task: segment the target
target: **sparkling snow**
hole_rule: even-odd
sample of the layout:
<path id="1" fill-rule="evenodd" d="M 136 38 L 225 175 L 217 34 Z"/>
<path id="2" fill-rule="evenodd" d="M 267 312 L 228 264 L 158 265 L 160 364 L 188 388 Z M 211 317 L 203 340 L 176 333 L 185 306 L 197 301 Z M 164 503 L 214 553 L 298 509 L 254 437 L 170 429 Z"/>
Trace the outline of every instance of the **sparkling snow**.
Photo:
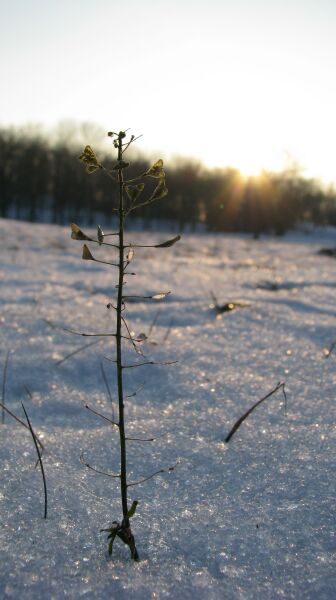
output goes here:
<path id="1" fill-rule="evenodd" d="M 170 249 L 136 249 L 132 270 L 138 274 L 127 278 L 127 293 L 142 294 L 173 291 L 165 300 L 135 300 L 129 303 L 125 315 L 134 334 L 151 333 L 142 346 L 146 359 L 137 356 L 132 349 L 126 350 L 126 364 L 146 360 L 179 362 L 168 366 L 150 365 L 125 371 L 126 394 L 138 393 L 126 401 L 127 434 L 132 437 L 157 437 L 156 442 L 128 442 L 129 481 L 137 481 L 162 468 L 177 467 L 129 490 L 131 499 L 140 501 L 132 525 L 141 562 L 131 562 L 128 548 L 116 540 L 112 559 L 108 558 L 106 535 L 98 531 L 121 517 L 118 481 L 87 469 L 82 460 L 103 471 L 119 472 L 117 435 L 110 425 L 85 408 L 85 404 L 111 418 L 111 409 L 101 370 L 102 363 L 115 400 L 115 387 L 113 338 L 88 338 L 69 333 L 66 328 L 89 333 L 114 331 L 114 311 L 105 307 L 115 297 L 115 268 L 81 260 L 81 243 L 70 239 L 69 228 L 0 220 L 1 258 L 0 266 L 1 286 L 0 388 L 7 351 L 9 355 L 5 393 L 6 406 L 23 420 L 22 401 L 45 448 L 43 458 L 49 494 L 48 519 L 43 520 L 43 490 L 40 469 L 35 467 L 36 453 L 29 433 L 7 414 L 0 430 L 1 481 L 0 490 L 1 539 L 0 552 L 0 598 L 31 599 L 92 598 L 102 600 L 193 599 L 309 599 L 330 600 L 336 596 L 335 553 L 335 417 L 336 351 L 325 359 L 325 351 L 336 338 L 336 259 L 317 254 L 322 245 L 335 246 L 335 230 L 290 234 L 283 238 L 198 234 L 187 234 Z M 281 390 L 260 405 L 241 426 L 227 445 L 223 440 L 236 420 L 254 403 L 281 381 L 286 382 L 287 412 Z M 172 237 L 172 233 L 130 233 L 126 237 L 133 243 L 157 243 Z M 236 309 L 216 316 L 210 290 L 220 304 L 237 303 Z M 113 252 L 92 245 L 93 255 L 111 261 Z M 95 342 L 90 346 L 61 362 L 71 353 Z"/>

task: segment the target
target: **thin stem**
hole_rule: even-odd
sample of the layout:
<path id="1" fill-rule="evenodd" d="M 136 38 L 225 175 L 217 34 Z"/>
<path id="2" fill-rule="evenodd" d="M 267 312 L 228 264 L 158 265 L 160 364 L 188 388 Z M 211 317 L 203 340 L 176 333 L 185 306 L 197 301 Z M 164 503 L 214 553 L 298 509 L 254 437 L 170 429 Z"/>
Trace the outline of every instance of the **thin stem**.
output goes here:
<path id="1" fill-rule="evenodd" d="M 285 390 L 285 382 L 279 382 L 271 391 L 258 401 L 247 411 L 237 420 L 223 442 L 228 443 L 231 438 L 245 420 L 254 410 L 258 406 L 263 402 L 274 394 L 280 389 L 282 389 L 284 397 L 285 403 L 285 410 L 287 410 L 287 398 Z"/>
<path id="2" fill-rule="evenodd" d="M 127 485 L 126 470 L 127 466 L 124 415 L 123 381 L 122 366 L 122 349 L 121 345 L 122 339 L 122 318 L 123 294 L 124 262 L 124 217 L 123 194 L 123 173 L 122 169 L 118 169 L 119 201 L 119 271 L 117 307 L 116 343 L 117 365 L 117 385 L 118 393 L 119 415 L 120 454 L 120 471 L 121 495 L 123 518 L 126 527 L 129 527 L 127 492 Z M 120 131 L 118 138 L 118 161 L 122 161 L 122 136 Z"/>
<path id="3" fill-rule="evenodd" d="M 56 366 L 58 366 L 65 362 L 65 361 L 88 348 L 97 344 L 100 343 L 100 340 L 95 340 L 95 341 L 80 347 L 81 348 L 78 348 L 74 351 L 67 355 L 63 358 L 56 362 Z"/>
<path id="4" fill-rule="evenodd" d="M 164 437 L 168 435 L 168 431 L 164 433 L 159 435 L 151 438 L 144 438 L 130 437 L 126 437 L 126 439 L 131 441 L 146 442 L 151 442 L 155 441 L 160 438 Z"/>
<path id="5" fill-rule="evenodd" d="M 125 245 L 125 248 L 157 248 L 162 249 L 167 248 L 172 246 L 178 241 L 182 238 L 181 237 L 180 235 L 175 236 L 175 237 L 158 244 L 142 245 L 144 244 L 129 244 Z M 140 206 L 142 205 L 137 205 Z"/>
<path id="6" fill-rule="evenodd" d="M 120 475 L 118 474 L 113 474 L 103 471 L 92 466 L 89 463 L 85 462 L 83 452 L 80 456 L 80 459 L 81 463 L 89 469 L 99 474 L 100 474 L 111 477 L 112 478 L 120 478 Z"/>
<path id="7" fill-rule="evenodd" d="M 140 438 L 126 437 L 126 440 L 129 441 L 146 442 L 151 442 L 155 441 L 155 438 L 150 438 L 146 439 Z"/>
<path id="8" fill-rule="evenodd" d="M 131 335 L 129 328 L 125 319 L 122 315 L 121 317 L 122 321 L 124 324 L 129 335 L 129 338 L 127 339 L 131 340 L 133 347 L 136 353 L 139 354 L 143 355 L 143 353 L 141 349 L 136 346 L 135 342 L 139 342 L 143 341 L 139 339 L 134 339 Z"/>
<path id="9" fill-rule="evenodd" d="M 124 180 L 124 184 L 127 184 L 135 182 L 140 180 L 143 179 L 144 174 L 142 174 L 140 175 L 135 177 L 131 179 Z"/>
<path id="10" fill-rule="evenodd" d="M 85 337 L 116 337 L 116 334 L 114 333 L 90 333 L 80 332 L 73 330 L 69 328 L 62 328 L 63 330 L 73 334 Z"/>
<path id="11" fill-rule="evenodd" d="M 179 361 L 160 362 L 150 361 L 140 363 L 131 365 L 123 365 L 122 368 L 123 369 L 141 367 L 139 366 L 150 365 L 170 365 L 175 364 Z"/>
<path id="12" fill-rule="evenodd" d="M 175 465 L 172 466 L 165 469 L 161 469 L 142 479 L 134 482 L 129 483 L 128 486 L 129 487 L 135 486 L 145 482 L 151 479 L 155 476 L 162 473 L 174 471 L 176 467 L 179 463 L 179 461 L 177 461 Z"/>
<path id="13" fill-rule="evenodd" d="M 93 409 L 89 406 L 90 405 L 85 404 L 85 408 L 94 414 L 107 421 L 113 425 L 119 427 L 119 423 L 109 418 Z"/>
<path id="14" fill-rule="evenodd" d="M 153 299 L 157 300 L 159 299 L 163 299 L 168 296 L 171 292 L 169 291 L 167 292 L 159 292 L 155 294 L 151 295 L 143 296 L 145 295 L 127 295 L 123 296 L 123 299 Z"/>
<path id="15" fill-rule="evenodd" d="M 92 258 L 94 259 L 90 259 L 93 260 L 95 262 L 102 263 L 100 264 L 105 264 L 116 267 L 120 266 L 116 263 L 112 263 L 107 261 L 99 260 L 95 258 Z"/>
<path id="16" fill-rule="evenodd" d="M 22 402 L 22 407 L 26 417 L 27 421 L 33 440 L 38 455 L 38 459 L 40 466 L 43 480 L 44 492 L 44 518 L 47 519 L 47 490 L 45 474 L 41 455 L 38 445 L 36 436 L 33 430 L 32 426 L 25 408 Z"/>
<path id="17" fill-rule="evenodd" d="M 92 238 L 91 237 L 88 241 L 92 242 L 93 243 L 99 244 L 100 246 L 103 245 L 111 247 L 118 248 L 118 246 L 117 244 L 113 244 L 102 241 L 96 240 Z M 105 237 L 108 235 L 116 235 L 114 234 L 104 234 L 104 238 Z M 111 264 L 113 263 L 109 263 L 107 264 Z M 118 265 L 113 265 L 116 266 Z"/>
<path id="18" fill-rule="evenodd" d="M 124 397 L 129 398 L 136 396 L 138 392 L 142 390 L 145 384 L 146 383 L 144 383 L 140 385 L 134 393 L 133 391 L 133 393 L 126 396 Z"/>
<path id="19" fill-rule="evenodd" d="M 131 531 L 128 508 L 127 489 L 127 474 L 126 443 L 124 419 L 123 373 L 122 362 L 122 312 L 125 307 L 123 300 L 123 290 L 125 270 L 124 245 L 124 223 L 125 219 L 124 202 L 124 191 L 123 170 L 119 167 L 118 172 L 119 198 L 119 206 L 118 210 L 119 220 L 119 272 L 117 304 L 116 344 L 117 366 L 117 381 L 119 412 L 120 457 L 120 483 L 122 507 L 123 516 L 122 525 L 122 530 L 123 536 L 118 535 L 130 547 L 131 556 L 134 560 L 138 560 L 139 558 L 135 543 L 134 537 Z M 118 139 L 118 163 L 122 161 L 123 148 L 122 141 L 125 136 L 125 132 L 119 132 Z"/>
<path id="20" fill-rule="evenodd" d="M 127 150 L 130 145 L 141 137 L 142 137 L 142 134 L 140 134 L 140 135 L 136 137 L 132 136 L 129 142 L 125 144 L 123 150 L 122 149 L 122 154 Z"/>
<path id="21" fill-rule="evenodd" d="M 62 328 L 62 330 L 66 331 L 75 335 L 86 337 L 117 337 L 117 333 L 93 333 L 79 332 L 75 330 L 68 328 Z M 56 364 L 60 364 L 68 358 L 90 346 L 99 343 L 100 339 L 99 341 L 89 344 L 80 348 L 63 359 Z M 121 335 L 121 338 L 124 339 L 129 340 L 133 342 L 139 342 L 144 341 L 141 339 L 133 338 L 130 333 L 130 337 Z"/>
<path id="22" fill-rule="evenodd" d="M 8 414 L 19 423 L 24 427 L 29 430 L 29 428 L 27 424 L 19 418 L 11 411 L 4 405 L 0 402 L 0 407 Z M 42 451 L 44 450 L 44 446 L 35 433 L 35 437 Z"/>
<path id="23" fill-rule="evenodd" d="M 164 469 L 160 469 L 149 476 L 137 481 L 129 483 L 127 487 L 130 487 L 138 485 L 147 481 L 151 479 L 155 476 L 159 474 L 164 473 L 165 471 Z"/>

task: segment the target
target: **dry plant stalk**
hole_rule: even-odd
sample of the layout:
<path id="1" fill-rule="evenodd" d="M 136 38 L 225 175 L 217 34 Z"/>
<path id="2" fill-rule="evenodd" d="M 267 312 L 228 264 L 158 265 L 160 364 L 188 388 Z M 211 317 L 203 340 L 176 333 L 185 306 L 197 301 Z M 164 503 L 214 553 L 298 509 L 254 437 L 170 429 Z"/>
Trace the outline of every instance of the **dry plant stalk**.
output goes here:
<path id="1" fill-rule="evenodd" d="M 116 304 L 109 303 L 106 308 L 115 310 L 116 318 L 116 330 L 112 333 L 99 332 L 94 334 L 72 331 L 72 333 L 85 336 L 113 337 L 115 341 L 116 357 L 115 361 L 118 401 L 118 419 L 110 422 L 119 430 L 120 450 L 120 472 L 116 474 L 102 473 L 120 479 L 120 486 L 122 510 L 121 522 L 113 521 L 111 528 L 100 530 L 108 532 L 108 551 L 111 556 L 114 541 L 117 536 L 129 547 L 133 559 L 138 561 L 139 557 L 131 527 L 130 520 L 135 513 L 138 502 L 134 500 L 129 508 L 128 489 L 150 479 L 159 473 L 173 470 L 175 466 L 160 470 L 135 482 L 127 482 L 127 440 L 138 441 L 153 441 L 127 437 L 125 430 L 124 405 L 125 399 L 133 396 L 124 396 L 123 375 L 125 369 L 137 368 L 146 364 L 172 364 L 149 361 L 126 365 L 123 361 L 123 346 L 125 342 L 131 343 L 137 354 L 142 354 L 139 345 L 147 338 L 143 334 L 137 338 L 133 338 L 124 316 L 127 301 L 133 298 L 154 299 L 163 299 L 171 292 L 162 292 L 149 296 L 128 296 L 124 294 L 125 275 L 130 274 L 127 269 L 134 256 L 134 249 L 138 247 L 155 248 L 169 248 L 179 240 L 180 235 L 159 244 L 149 245 L 131 245 L 124 242 L 125 220 L 130 213 L 140 207 L 145 206 L 166 196 L 168 191 L 166 185 L 162 159 L 158 160 L 146 171 L 134 179 L 124 180 L 124 171 L 130 164 L 124 160 L 124 153 L 136 139 L 133 135 L 127 140 L 126 132 L 122 130 L 118 133 L 111 132 L 107 134 L 112 140 L 117 153 L 117 161 L 110 171 L 98 160 L 91 146 L 87 145 L 79 158 L 86 166 L 87 173 L 103 172 L 116 183 L 118 191 L 118 207 L 113 209 L 118 213 L 118 232 L 105 234 L 98 225 L 97 237 L 93 238 L 85 234 L 77 224 L 71 224 L 73 239 L 110 247 L 118 255 L 112 262 L 101 260 L 93 256 L 88 244 L 84 242 L 82 258 L 116 267 L 118 272 L 117 295 Z M 153 189 L 143 201 L 141 195 L 145 193 L 145 183 L 151 180 L 157 182 Z M 106 236 L 114 236 L 115 243 L 106 242 Z M 83 464 L 97 472 L 103 473 L 86 463 Z"/>
<path id="2" fill-rule="evenodd" d="M 223 442 L 228 443 L 232 437 L 241 425 L 254 410 L 258 406 L 274 394 L 280 389 L 282 389 L 283 394 L 285 402 L 285 409 L 287 405 L 287 399 L 285 389 L 285 382 L 278 382 L 277 384 L 270 392 L 260 399 L 237 420 Z"/>

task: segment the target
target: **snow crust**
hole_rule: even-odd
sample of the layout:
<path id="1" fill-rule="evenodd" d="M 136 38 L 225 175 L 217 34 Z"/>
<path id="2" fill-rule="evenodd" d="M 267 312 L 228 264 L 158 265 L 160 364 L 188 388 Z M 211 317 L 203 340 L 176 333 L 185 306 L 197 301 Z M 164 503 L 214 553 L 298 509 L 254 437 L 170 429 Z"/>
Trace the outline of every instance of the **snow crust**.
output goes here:
<path id="1" fill-rule="evenodd" d="M 147 360 L 179 362 L 170 366 L 150 365 L 125 371 L 126 394 L 138 393 L 126 401 L 127 434 L 131 437 L 157 437 L 156 442 L 128 442 L 129 480 L 134 481 L 178 463 L 175 469 L 130 489 L 130 499 L 140 501 L 132 525 L 141 561 L 133 564 L 127 547 L 115 541 L 113 559 L 108 558 L 106 536 L 98 531 L 121 517 L 118 481 L 86 468 L 80 458 L 103 471 L 118 473 L 119 457 L 116 430 L 86 409 L 85 404 L 110 417 L 112 413 L 101 370 L 103 364 L 115 400 L 115 366 L 105 358 L 113 358 L 113 338 L 83 338 L 67 332 L 64 328 L 90 333 L 114 330 L 114 311 L 105 307 L 115 297 L 115 268 L 81 260 L 81 243 L 72 240 L 68 228 L 1 220 L 1 300 L 0 377 L 9 350 L 5 397 L 7 407 L 23 420 L 22 401 L 45 448 L 43 458 L 49 494 L 48 520 L 43 520 L 43 492 L 40 468 L 35 468 L 36 454 L 30 434 L 7 414 L 0 430 L 1 483 L 0 488 L 0 597 L 18 599 L 193 599 L 335 599 L 335 417 L 336 351 L 326 360 L 324 350 L 336 339 L 335 259 L 317 255 L 320 245 L 335 244 L 335 231 L 328 230 L 255 240 L 243 236 L 188 234 L 171 249 L 136 249 L 127 293 L 148 294 L 172 290 L 172 294 L 162 301 L 129 301 L 126 317 L 134 334 L 152 332 L 142 347 Z M 281 381 L 285 382 L 288 400 L 286 412 L 281 390 L 258 407 L 242 425 L 227 445 L 223 441 L 236 419 Z M 131 243 L 159 243 L 173 235 L 137 232 L 126 235 Z M 238 303 L 236 309 L 218 316 L 212 306 L 211 289 L 219 304 Z M 94 246 L 91 252 L 102 260 L 112 260 L 113 252 Z M 125 360 L 128 364 L 144 360 L 128 349 Z M 96 344 L 57 364 L 71 353 L 96 340 Z"/>

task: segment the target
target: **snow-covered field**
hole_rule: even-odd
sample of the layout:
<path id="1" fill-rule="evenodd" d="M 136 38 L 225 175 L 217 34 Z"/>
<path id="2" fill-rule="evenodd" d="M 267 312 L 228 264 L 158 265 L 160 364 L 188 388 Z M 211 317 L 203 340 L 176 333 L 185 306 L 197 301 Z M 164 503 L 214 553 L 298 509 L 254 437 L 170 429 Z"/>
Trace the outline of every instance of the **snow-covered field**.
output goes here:
<path id="1" fill-rule="evenodd" d="M 316 254 L 321 245 L 335 245 L 335 232 L 329 231 L 257 240 L 241 236 L 188 234 L 171 249 L 138 249 L 132 267 L 138 276 L 128 278 L 128 291 L 137 294 L 173 290 L 164 301 L 134 301 L 128 304 L 127 317 L 134 334 L 151 332 L 143 347 L 147 360 L 179 362 L 168 366 L 151 365 L 125 371 L 126 394 L 131 394 L 145 384 L 126 404 L 127 434 L 132 437 L 157 437 L 156 442 L 128 443 L 129 479 L 134 481 L 178 463 L 177 468 L 130 489 L 130 498 L 140 501 L 132 523 L 141 562 L 132 562 L 127 547 L 116 540 L 112 561 L 107 554 L 106 535 L 98 531 L 121 517 L 118 481 L 89 470 L 80 459 L 103 471 L 118 472 L 118 437 L 109 424 L 85 409 L 85 404 L 111 417 L 111 408 L 102 374 L 102 363 L 115 399 L 114 365 L 104 357 L 113 357 L 113 339 L 82 338 L 63 330 L 69 328 L 90 333 L 113 330 L 113 311 L 106 308 L 115 291 L 115 268 L 81 260 L 81 243 L 70 239 L 70 229 L 2 220 L 0 224 L 1 256 L 1 304 L 0 389 L 6 356 L 9 351 L 5 396 L 7 407 L 23 420 L 22 401 L 45 448 L 44 461 L 49 499 L 47 520 L 43 519 L 43 490 L 40 468 L 35 468 L 36 452 L 29 432 L 7 415 L 0 429 L 1 482 L 0 489 L 1 544 L 0 549 L 0 598 L 27 599 L 95 598 L 100 600 L 195 599 L 329 599 L 336 598 L 335 553 L 335 424 L 336 351 L 326 360 L 324 351 L 336 338 L 336 260 Z M 226 445 L 223 440 L 236 420 L 256 401 L 269 392 L 280 381 L 286 382 L 287 410 L 280 390 L 255 410 Z M 160 242 L 172 234 L 130 233 L 127 238 L 134 243 Z M 220 304 L 238 302 L 237 308 L 218 317 L 211 305 L 210 289 Z M 92 247 L 94 255 L 106 261 L 113 256 L 103 248 Z M 98 339 L 97 343 L 59 363 L 72 352 Z M 129 349 L 127 361 L 140 360 Z"/>

